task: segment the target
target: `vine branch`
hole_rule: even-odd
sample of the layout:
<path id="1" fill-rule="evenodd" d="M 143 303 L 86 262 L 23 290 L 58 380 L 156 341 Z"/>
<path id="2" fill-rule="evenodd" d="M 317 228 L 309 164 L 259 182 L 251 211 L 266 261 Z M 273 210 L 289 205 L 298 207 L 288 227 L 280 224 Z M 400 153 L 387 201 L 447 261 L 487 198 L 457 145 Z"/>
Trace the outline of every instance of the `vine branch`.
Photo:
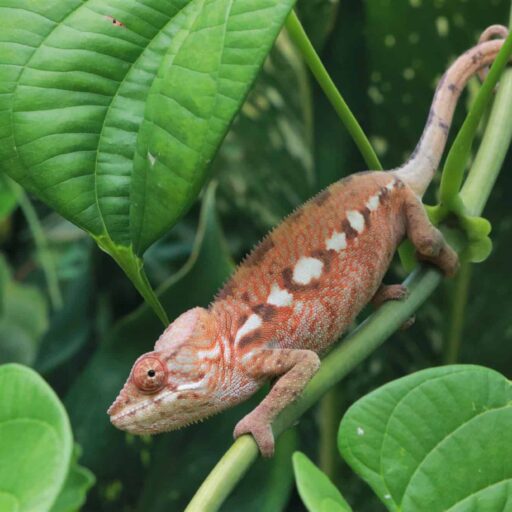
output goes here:
<path id="1" fill-rule="evenodd" d="M 359 123 L 353 114 L 332 80 L 306 33 L 295 12 L 292 11 L 287 20 L 285 26 L 291 39 L 300 51 L 306 63 L 337 114 L 356 144 L 364 159 L 369 169 L 376 170 L 381 170 L 382 166 L 373 148 Z"/>

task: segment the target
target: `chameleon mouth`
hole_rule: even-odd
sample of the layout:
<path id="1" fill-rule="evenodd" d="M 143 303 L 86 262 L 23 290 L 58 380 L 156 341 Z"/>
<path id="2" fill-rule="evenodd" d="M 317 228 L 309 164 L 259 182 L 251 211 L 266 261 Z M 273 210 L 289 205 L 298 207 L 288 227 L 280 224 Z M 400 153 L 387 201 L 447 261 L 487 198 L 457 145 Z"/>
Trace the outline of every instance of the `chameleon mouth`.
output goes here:
<path id="1" fill-rule="evenodd" d="M 150 406 L 150 402 L 144 402 L 135 406 L 129 408 L 123 407 L 125 404 L 119 402 L 119 397 L 110 407 L 107 411 L 107 413 L 110 417 L 111 422 L 117 427 L 121 427 L 119 426 L 122 425 L 124 419 L 128 418 L 133 417 L 140 411 Z M 118 412 L 115 411 L 121 408 L 123 409 Z"/>
<path id="2" fill-rule="evenodd" d="M 117 398 L 107 411 L 112 424 L 119 429 L 135 433 L 139 432 L 146 433 L 154 430 L 149 426 L 144 425 L 144 419 L 140 418 L 140 413 L 150 408 L 157 408 L 161 405 L 174 401 L 176 394 L 172 391 L 168 391 L 159 395 L 157 399 L 147 398 L 143 401 L 131 406 L 128 405 L 128 399 L 121 394 Z M 150 421 L 154 414 L 150 414 L 148 420 Z"/>

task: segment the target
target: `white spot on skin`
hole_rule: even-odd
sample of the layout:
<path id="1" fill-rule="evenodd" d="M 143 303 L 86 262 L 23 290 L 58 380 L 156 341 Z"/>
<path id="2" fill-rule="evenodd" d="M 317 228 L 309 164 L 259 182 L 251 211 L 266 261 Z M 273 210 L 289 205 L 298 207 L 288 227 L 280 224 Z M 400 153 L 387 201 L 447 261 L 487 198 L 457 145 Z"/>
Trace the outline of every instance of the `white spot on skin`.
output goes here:
<path id="1" fill-rule="evenodd" d="M 389 182 L 386 186 L 386 187 L 389 191 L 393 190 L 393 189 L 395 185 L 395 181 L 393 181 Z"/>
<path id="2" fill-rule="evenodd" d="M 148 159 L 152 167 L 154 166 L 156 161 L 156 157 L 150 153 L 148 151 Z"/>
<path id="3" fill-rule="evenodd" d="M 219 358 L 221 353 L 219 344 L 215 344 L 215 345 L 212 349 L 204 350 L 200 350 L 197 352 L 197 356 L 199 360 L 208 359 L 217 359 Z"/>
<path id="4" fill-rule="evenodd" d="M 207 377 L 205 376 L 200 380 L 195 382 L 185 383 L 178 386 L 177 385 L 176 391 L 180 391 L 196 389 L 203 387 Z"/>
<path id="5" fill-rule="evenodd" d="M 231 344 L 228 339 L 227 337 L 223 336 L 221 339 L 223 351 L 224 352 L 223 357 L 223 359 L 226 364 L 230 364 L 231 360 L 232 353 L 231 348 Z"/>
<path id="6" fill-rule="evenodd" d="M 267 303 L 275 306 L 282 307 L 291 306 L 293 302 L 293 295 L 287 291 L 282 289 L 276 284 L 274 284 L 269 295 L 267 299 Z"/>
<path id="7" fill-rule="evenodd" d="M 365 225 L 365 221 L 363 215 L 359 212 L 355 210 L 352 210 L 347 212 L 347 218 L 350 225 L 353 229 L 359 233 L 361 233 L 364 229 Z"/>
<path id="8" fill-rule="evenodd" d="M 248 333 L 256 329 L 262 325 L 262 320 L 260 316 L 256 314 L 252 314 L 240 328 L 237 332 L 235 339 L 235 344 L 244 336 Z"/>
<path id="9" fill-rule="evenodd" d="M 374 195 L 367 201 L 366 206 L 370 211 L 374 211 L 378 208 L 380 200 L 379 199 L 379 195 Z"/>
<path id="10" fill-rule="evenodd" d="M 315 258 L 309 257 L 301 257 L 297 262 L 294 268 L 293 275 L 293 280 L 298 283 L 303 285 L 307 285 L 310 281 L 317 278 L 321 275 L 323 266 L 323 262 Z"/>
<path id="11" fill-rule="evenodd" d="M 358 427 L 357 430 L 357 435 L 359 436 L 363 436 L 365 433 L 364 429 L 362 427 Z"/>
<path id="12" fill-rule="evenodd" d="M 343 249 L 347 248 L 346 235 L 344 232 L 334 232 L 332 236 L 326 241 L 326 248 L 329 250 L 334 250 L 338 252 Z"/>

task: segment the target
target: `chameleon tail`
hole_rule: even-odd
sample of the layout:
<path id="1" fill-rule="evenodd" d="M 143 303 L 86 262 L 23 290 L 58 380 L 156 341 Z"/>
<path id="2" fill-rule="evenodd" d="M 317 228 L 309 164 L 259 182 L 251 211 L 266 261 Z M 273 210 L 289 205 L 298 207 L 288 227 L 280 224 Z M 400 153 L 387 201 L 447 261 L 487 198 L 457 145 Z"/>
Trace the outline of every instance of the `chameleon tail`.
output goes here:
<path id="1" fill-rule="evenodd" d="M 427 122 L 420 140 L 408 161 L 400 167 L 390 171 L 411 187 L 419 196 L 423 196 L 434 175 L 442 157 L 453 115 L 457 102 L 462 90 L 470 78 L 493 62 L 503 44 L 504 40 L 485 40 L 497 35 L 503 36 L 507 34 L 507 28 L 495 25 L 489 28 L 483 33 L 479 44 L 462 54 L 449 68 L 439 82 L 431 106 Z"/>

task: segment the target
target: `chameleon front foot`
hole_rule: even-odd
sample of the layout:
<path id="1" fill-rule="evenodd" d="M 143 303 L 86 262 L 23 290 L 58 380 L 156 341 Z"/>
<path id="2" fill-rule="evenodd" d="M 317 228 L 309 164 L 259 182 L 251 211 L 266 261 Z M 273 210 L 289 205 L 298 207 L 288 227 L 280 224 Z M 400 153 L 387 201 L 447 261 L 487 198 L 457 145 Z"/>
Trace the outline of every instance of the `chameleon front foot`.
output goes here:
<path id="1" fill-rule="evenodd" d="M 234 430 L 234 438 L 236 439 L 242 435 L 247 434 L 251 434 L 256 442 L 263 457 L 268 458 L 273 456 L 274 452 L 274 436 L 269 422 L 261 418 L 261 416 L 250 413 L 238 422 Z"/>

